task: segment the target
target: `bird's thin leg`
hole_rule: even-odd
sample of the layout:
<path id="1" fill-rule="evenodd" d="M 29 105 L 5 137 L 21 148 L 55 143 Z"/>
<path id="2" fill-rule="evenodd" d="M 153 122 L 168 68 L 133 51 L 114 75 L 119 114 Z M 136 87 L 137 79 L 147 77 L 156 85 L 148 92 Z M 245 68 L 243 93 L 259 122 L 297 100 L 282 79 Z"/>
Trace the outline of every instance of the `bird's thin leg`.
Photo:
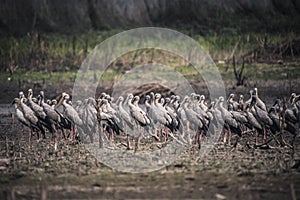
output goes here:
<path id="1" fill-rule="evenodd" d="M 74 124 L 74 132 L 73 139 L 75 142 L 77 134 L 78 131 L 76 126 Z"/>
<path id="2" fill-rule="evenodd" d="M 200 138 L 200 142 L 203 143 L 204 143 L 204 135 L 202 131 L 201 130 Z"/>
<path id="3" fill-rule="evenodd" d="M 70 139 L 72 131 L 72 126 L 71 128 L 68 132 L 67 137 L 66 135 L 66 139 Z"/>
<path id="4" fill-rule="evenodd" d="M 228 129 L 228 144 L 230 147 L 231 143 L 231 131 L 232 130 Z"/>
<path id="5" fill-rule="evenodd" d="M 71 140 L 74 141 L 75 140 L 76 132 L 76 128 L 74 124 L 72 128 L 73 132 Z"/>
<path id="6" fill-rule="evenodd" d="M 98 137 L 97 133 L 97 129 L 98 131 L 97 127 L 94 126 L 92 130 L 93 130 L 91 134 L 91 138 L 89 139 L 91 139 L 91 143 L 94 143 L 94 138 L 98 139 L 96 138 Z"/>
<path id="7" fill-rule="evenodd" d="M 93 143 L 94 143 L 95 131 L 91 132 L 93 133 L 89 133 L 90 138 L 90 142 Z"/>
<path id="8" fill-rule="evenodd" d="M 184 140 L 185 135 L 185 131 L 183 130 L 183 126 L 180 127 L 181 133 L 181 138 L 183 138 Z"/>
<path id="9" fill-rule="evenodd" d="M 23 137 L 24 127 L 25 126 L 21 125 L 21 133 L 20 140 L 23 139 L 24 135 Z"/>
<path id="10" fill-rule="evenodd" d="M 163 141 L 162 140 L 162 138 L 160 132 L 156 126 L 155 127 L 155 136 L 156 134 L 158 139 L 159 137 L 159 142 Z"/>
<path id="11" fill-rule="evenodd" d="M 105 143 L 108 144 L 109 144 L 109 138 L 107 136 L 106 131 L 105 133 L 106 128 L 105 124 L 104 126 L 101 126 L 102 132 L 101 133 L 102 135 L 100 136 L 103 136 L 103 142 L 104 140 L 105 138 Z"/>
<path id="12" fill-rule="evenodd" d="M 135 142 L 135 147 L 134 152 L 138 152 L 137 151 L 139 148 L 139 144 L 141 137 L 141 126 L 138 125 L 138 135 Z"/>
<path id="13" fill-rule="evenodd" d="M 226 137 L 227 133 L 224 127 L 224 131 L 222 132 L 224 132 L 223 139 L 223 143 L 226 144 L 227 138 Z"/>
<path id="14" fill-rule="evenodd" d="M 134 152 L 137 152 L 138 148 L 139 150 L 139 146 L 140 138 L 142 137 L 138 136 L 136 139 L 135 143 L 135 147 Z"/>
<path id="15" fill-rule="evenodd" d="M 57 135 L 57 131 L 54 124 L 51 124 L 51 128 L 52 138 L 51 139 L 54 144 L 54 149 L 56 152 L 57 148 L 57 141 L 58 143 L 57 139 L 58 141 Z"/>
<path id="16" fill-rule="evenodd" d="M 112 137 L 112 141 L 114 141 L 115 135 L 116 133 L 112 130 L 111 129 Z"/>
<path id="17" fill-rule="evenodd" d="M 99 148 L 103 148 L 104 144 L 102 143 L 104 143 L 101 132 L 99 130 L 98 136 L 99 134 Z"/>
<path id="18" fill-rule="evenodd" d="M 37 133 L 37 138 L 36 142 L 39 142 L 40 140 L 40 134 L 38 130 Z"/>
<path id="19" fill-rule="evenodd" d="M 108 132 L 108 137 L 111 142 L 112 140 L 111 129 L 109 129 Z"/>
<path id="20" fill-rule="evenodd" d="M 169 136 L 168 131 L 170 131 L 170 132 L 172 131 L 167 128 L 163 129 L 165 130 L 164 135 L 165 133 L 165 142 L 169 141 L 168 140 L 168 134 Z"/>
<path id="21" fill-rule="evenodd" d="M 51 124 L 52 132 L 52 139 L 55 139 L 57 136 L 57 131 L 54 124 Z"/>
<path id="22" fill-rule="evenodd" d="M 105 132 L 105 126 L 104 128 L 105 124 L 104 126 L 100 121 L 100 133 L 104 135 L 104 136 L 107 140 L 106 139 L 106 143 L 108 140 L 107 136 Z"/>
<path id="23" fill-rule="evenodd" d="M 130 138 L 128 133 L 127 136 L 127 150 L 128 150 L 132 149 L 130 147 Z"/>
<path id="24" fill-rule="evenodd" d="M 199 137 L 198 138 L 198 133 L 195 129 L 194 131 L 194 139 L 193 144 L 196 145 Z"/>
<path id="25" fill-rule="evenodd" d="M 46 133 L 44 129 L 42 129 L 42 139 L 46 139 Z"/>
<path id="26" fill-rule="evenodd" d="M 95 141 L 99 140 L 98 141 L 99 145 L 99 148 L 103 148 L 104 146 L 104 138 L 102 136 L 101 127 L 101 123 L 100 126 L 97 126 L 95 132 L 96 130 L 96 140 Z"/>
<path id="27" fill-rule="evenodd" d="M 243 134 L 244 131 L 246 131 L 246 126 L 242 124 L 241 129 Z"/>
<path id="28" fill-rule="evenodd" d="M 110 141 L 114 141 L 114 133 L 112 129 L 109 129 L 109 137 Z"/>
<path id="29" fill-rule="evenodd" d="M 159 129 L 158 129 L 156 125 L 154 126 L 155 128 L 155 133 L 158 137 L 160 142 L 161 140 L 162 142 L 162 135 Z"/>
<path id="30" fill-rule="evenodd" d="M 56 136 L 54 139 L 54 151 L 57 151 L 58 139 Z"/>
<path id="31" fill-rule="evenodd" d="M 166 129 L 165 131 L 163 127 L 161 127 L 160 130 L 162 136 L 164 140 L 163 139 L 164 143 L 167 141 L 166 132 L 165 133 Z"/>
<path id="32" fill-rule="evenodd" d="M 238 137 L 233 146 L 235 149 L 241 137 Z"/>
<path id="33" fill-rule="evenodd" d="M 162 126 L 161 128 L 160 126 L 160 132 L 163 139 L 164 143 L 166 142 L 166 138 L 165 131 Z"/>
<path id="34" fill-rule="evenodd" d="M 65 131 L 62 127 L 60 130 L 61 130 L 61 139 L 62 137 L 65 141 L 66 137 Z"/>
<path id="35" fill-rule="evenodd" d="M 255 142 L 257 146 L 258 144 L 258 131 L 256 129 L 255 134 Z"/>
<path id="36" fill-rule="evenodd" d="M 69 133 L 67 138 L 68 138 L 69 141 L 72 141 L 72 139 L 74 132 L 74 125 L 71 125 L 71 129 Z"/>
<path id="37" fill-rule="evenodd" d="M 33 135 L 33 131 L 31 127 L 29 134 L 28 141 L 30 146 L 32 135 Z"/>
<path id="38" fill-rule="evenodd" d="M 199 136 L 199 131 L 198 133 L 195 129 L 194 133 L 195 135 L 194 134 L 194 139 L 193 144 L 196 145 L 198 144 Z"/>
<path id="39" fill-rule="evenodd" d="M 201 145 L 203 142 L 203 135 L 202 130 L 198 138 L 198 139 L 197 143 L 198 141 L 198 149 L 200 150 L 201 149 Z"/>
<path id="40" fill-rule="evenodd" d="M 37 139 L 32 141 L 36 142 L 39 142 L 40 140 L 40 132 L 39 131 L 35 132 L 37 133 Z M 34 132 L 32 130 L 32 136 Z"/>
<path id="41" fill-rule="evenodd" d="M 279 141 L 281 146 L 285 146 L 286 143 L 284 139 L 282 134 L 280 134 L 279 137 Z M 293 146 L 293 145 L 292 144 L 292 146 Z"/>
<path id="42" fill-rule="evenodd" d="M 191 132 L 189 131 L 191 131 L 190 127 L 190 123 L 188 121 L 187 124 L 187 129 L 188 135 L 187 133 L 188 140 L 188 144 L 191 145 L 192 144 L 191 137 Z"/>
<path id="43" fill-rule="evenodd" d="M 28 138 L 28 149 L 32 148 L 31 147 L 31 140 L 33 133 L 33 131 L 31 127 L 30 130 Z"/>
<path id="44" fill-rule="evenodd" d="M 263 131 L 263 142 L 265 142 L 267 138 L 266 129 L 264 126 Z"/>

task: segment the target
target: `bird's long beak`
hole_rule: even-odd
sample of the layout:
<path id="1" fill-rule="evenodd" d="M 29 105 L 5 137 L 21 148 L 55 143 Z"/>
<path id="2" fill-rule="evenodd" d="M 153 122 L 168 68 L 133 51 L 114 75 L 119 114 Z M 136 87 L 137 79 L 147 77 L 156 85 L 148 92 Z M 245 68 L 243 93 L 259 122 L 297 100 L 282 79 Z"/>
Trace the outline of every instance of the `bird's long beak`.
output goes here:
<path id="1" fill-rule="evenodd" d="M 256 101 L 256 100 L 253 96 L 252 99 L 250 103 L 249 108 L 251 108 L 255 105 Z"/>
<path id="2" fill-rule="evenodd" d="M 293 104 L 295 98 L 292 96 L 289 98 L 289 103 Z"/>
<path id="3" fill-rule="evenodd" d="M 13 100 L 9 105 L 9 107 L 12 107 L 15 102 L 15 100 Z"/>
<path id="4" fill-rule="evenodd" d="M 61 97 L 59 101 L 55 106 L 54 108 L 56 109 L 57 108 L 61 105 L 62 105 L 63 101 L 63 97 Z"/>
<path id="5" fill-rule="evenodd" d="M 99 103 L 99 107 L 101 107 L 104 103 L 104 101 L 102 99 Z"/>

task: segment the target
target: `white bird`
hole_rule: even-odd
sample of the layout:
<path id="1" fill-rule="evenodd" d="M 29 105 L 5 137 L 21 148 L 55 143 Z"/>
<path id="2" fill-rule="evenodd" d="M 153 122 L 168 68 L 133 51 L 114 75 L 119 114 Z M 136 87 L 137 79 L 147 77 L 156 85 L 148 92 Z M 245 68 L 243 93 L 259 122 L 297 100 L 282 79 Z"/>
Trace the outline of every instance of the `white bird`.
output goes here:
<path id="1" fill-rule="evenodd" d="M 261 109 L 265 111 L 267 111 L 267 108 L 264 102 L 259 98 L 258 93 L 258 89 L 256 88 L 254 88 L 254 92 L 255 90 L 254 94 L 256 97 L 256 105 Z"/>
<path id="2" fill-rule="evenodd" d="M 56 106 L 56 107 L 60 107 L 58 106 L 62 105 L 64 109 L 65 116 L 68 120 L 72 122 L 73 136 L 72 140 L 73 139 L 74 140 L 76 135 L 76 131 L 75 126 L 78 128 L 82 127 L 83 125 L 82 119 L 79 116 L 77 111 L 68 103 L 67 102 L 70 98 L 69 94 L 63 92 L 61 98 Z"/>
<path id="3" fill-rule="evenodd" d="M 34 129 L 40 130 L 43 136 L 45 136 L 45 132 L 43 127 L 41 123 L 35 114 L 24 102 L 25 98 L 23 97 L 22 96 L 19 100 L 19 106 L 20 110 L 23 114 L 24 118 L 28 121 L 30 125 L 29 125 L 31 129 L 31 132 L 29 136 L 29 141 L 31 140 L 32 134 Z M 38 140 L 40 139 L 39 134 L 38 132 Z"/>

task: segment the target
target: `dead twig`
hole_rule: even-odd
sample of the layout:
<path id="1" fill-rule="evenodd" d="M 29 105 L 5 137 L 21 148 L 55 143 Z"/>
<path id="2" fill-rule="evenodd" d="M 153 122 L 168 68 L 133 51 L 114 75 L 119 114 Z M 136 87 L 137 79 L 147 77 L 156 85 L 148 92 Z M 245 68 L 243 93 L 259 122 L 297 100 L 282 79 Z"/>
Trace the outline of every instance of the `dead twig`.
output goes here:
<path id="1" fill-rule="evenodd" d="M 241 70 L 237 70 L 236 62 L 235 57 L 234 55 L 232 58 L 232 65 L 234 70 L 234 74 L 237 81 L 236 85 L 238 86 L 243 85 L 246 78 L 243 74 L 245 65 L 244 58 L 243 59 L 242 65 L 240 69 Z"/>

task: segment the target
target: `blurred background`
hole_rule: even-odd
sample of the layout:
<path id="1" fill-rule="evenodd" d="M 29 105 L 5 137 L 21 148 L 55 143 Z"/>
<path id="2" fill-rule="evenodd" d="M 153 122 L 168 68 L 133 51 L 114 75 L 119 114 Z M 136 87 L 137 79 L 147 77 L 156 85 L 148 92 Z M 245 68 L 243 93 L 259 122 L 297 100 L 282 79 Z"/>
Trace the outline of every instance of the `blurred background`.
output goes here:
<path id="1" fill-rule="evenodd" d="M 298 64 L 300 49 L 300 40 L 299 36 L 300 24 L 300 2 L 295 0 L 227 0 L 223 1 L 211 0 L 144 0 L 134 1 L 114 0 L 110 1 L 98 0 L 72 1 L 44 0 L 1 0 L 0 15 L 0 80 L 2 85 L 0 93 L 8 93 L 0 98 L 0 102 L 4 103 L 13 98 L 17 91 L 31 87 L 35 90 L 54 90 L 51 94 L 58 93 L 71 88 L 75 79 L 76 73 L 85 57 L 98 44 L 107 38 L 122 31 L 138 27 L 151 26 L 165 27 L 174 29 L 190 36 L 201 44 L 204 49 L 208 51 L 219 68 L 228 90 L 233 89 L 237 86 L 252 87 L 256 86 L 267 87 L 270 92 L 274 91 L 277 96 L 289 95 L 291 91 L 297 90 L 296 85 L 300 72 Z M 111 70 L 106 73 L 103 79 L 108 82 L 114 80 L 116 75 L 122 73 L 122 69 L 128 69 L 133 66 L 142 64 L 154 60 L 161 61 L 180 68 L 180 73 L 185 73 L 190 80 L 198 78 L 192 69 L 186 69 L 189 63 L 178 61 L 174 55 L 167 55 L 160 52 L 155 54 L 156 50 L 151 51 L 142 50 L 125 55 L 111 64 Z M 278 83 L 275 87 L 272 81 L 280 82 L 282 90 L 278 92 Z M 108 90 L 109 86 L 105 86 L 104 90 Z M 260 85 L 260 81 L 265 83 Z"/>
<path id="2" fill-rule="evenodd" d="M 172 1 L 162 0 L 144 0 L 140 1 L 128 0 L 129 1 L 119 0 L 106 1 L 104 0 L 66 1 L 62 2 L 57 0 L 47 1 L 25 0 L 27 1 L 17 0 L 1 0 L 1 33 L 17 36 L 24 35 L 30 32 L 36 31 L 45 33 L 58 32 L 62 34 L 81 34 L 90 31 L 96 31 L 118 29 L 126 29 L 144 26 L 160 26 L 186 30 L 191 34 L 233 33 L 250 32 L 262 32 L 281 33 L 293 32 L 299 29 L 299 21 L 300 3 L 295 0 L 288 0 L 284 1 L 276 0 L 227 0 L 223 1 L 211 0 L 176 0 Z"/>

